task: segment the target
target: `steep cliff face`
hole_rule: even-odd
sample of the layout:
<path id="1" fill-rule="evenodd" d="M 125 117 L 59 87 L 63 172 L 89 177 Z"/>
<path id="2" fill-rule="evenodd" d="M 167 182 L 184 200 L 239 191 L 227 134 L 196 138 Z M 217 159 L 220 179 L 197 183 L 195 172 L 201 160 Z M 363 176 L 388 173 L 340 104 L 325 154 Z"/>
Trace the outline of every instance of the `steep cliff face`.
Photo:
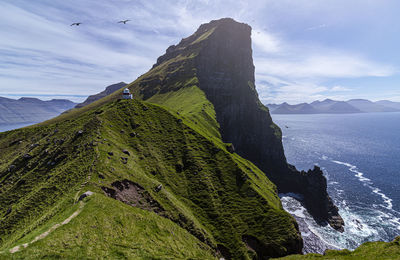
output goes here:
<path id="1" fill-rule="evenodd" d="M 309 211 L 319 223 L 324 224 L 328 223 L 337 230 L 342 231 L 344 223 L 326 190 L 326 180 L 319 168 L 305 172 L 300 172 L 286 162 L 281 139 L 281 130 L 273 123 L 268 110 L 260 101 L 255 87 L 254 70 L 251 45 L 251 27 L 246 24 L 239 23 L 229 18 L 225 18 L 201 25 L 197 31 L 189 37 L 184 39 L 177 45 L 170 46 L 164 55 L 159 58 L 148 75 L 144 75 L 139 86 L 132 86 L 142 98 L 147 99 L 164 92 L 175 91 L 189 86 L 173 84 L 183 78 L 194 79 L 194 83 L 202 90 L 215 109 L 216 117 L 220 127 L 219 131 L 224 142 L 233 144 L 237 153 L 256 164 L 278 187 L 279 192 L 295 192 L 304 195 L 303 202 Z"/>

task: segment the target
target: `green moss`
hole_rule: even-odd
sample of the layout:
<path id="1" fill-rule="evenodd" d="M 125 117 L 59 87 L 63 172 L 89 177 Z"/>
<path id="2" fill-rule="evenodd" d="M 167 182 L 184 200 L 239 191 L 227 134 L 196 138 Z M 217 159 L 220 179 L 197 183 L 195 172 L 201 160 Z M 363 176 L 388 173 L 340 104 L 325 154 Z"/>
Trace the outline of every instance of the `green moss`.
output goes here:
<path id="1" fill-rule="evenodd" d="M 212 28 L 210 29 L 197 38 L 194 42 L 191 43 L 191 45 L 198 43 L 206 39 L 214 32 L 215 28 Z"/>

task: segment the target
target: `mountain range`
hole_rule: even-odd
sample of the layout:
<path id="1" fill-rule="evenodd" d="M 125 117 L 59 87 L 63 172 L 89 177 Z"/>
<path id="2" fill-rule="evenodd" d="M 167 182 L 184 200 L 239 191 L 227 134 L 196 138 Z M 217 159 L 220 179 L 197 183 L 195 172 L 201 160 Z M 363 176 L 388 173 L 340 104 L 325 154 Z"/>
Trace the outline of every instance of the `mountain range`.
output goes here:
<path id="1" fill-rule="evenodd" d="M 319 166 L 307 171 L 299 171 L 287 162 L 283 151 L 281 130 L 272 120 L 268 110 L 259 100 L 254 81 L 254 69 L 251 46 L 251 26 L 226 18 L 201 25 L 194 34 L 169 47 L 148 72 L 126 86 L 135 99 L 122 99 L 122 89 L 68 111 L 57 117 L 31 127 L 0 133 L 0 256 L 6 258 L 133 259 L 267 259 L 302 253 L 303 242 L 296 220 L 283 209 L 277 192 L 296 192 L 303 197 L 303 204 L 318 223 L 342 233 L 345 224 L 327 192 L 327 182 Z M 383 256 L 389 249 L 392 256 L 400 255 L 396 247 L 399 240 L 389 243 L 371 243 L 362 249 L 361 254 Z M 360 252 L 334 251 L 328 253 L 335 259 L 358 259 Z"/>
<path id="2" fill-rule="evenodd" d="M 8 98 L 0 97 L 0 124 L 9 124 L 32 123 L 36 123 L 44 121 L 52 118 L 59 115 L 63 112 L 72 108 L 77 104 L 69 100 L 61 99 L 54 99 L 47 101 L 43 101 L 39 99 L 35 98 L 30 98 L 24 97 L 17 100 Z"/>
<path id="3" fill-rule="evenodd" d="M 281 104 L 268 104 L 267 106 L 272 114 L 333 114 L 356 113 L 362 113 L 385 112 L 400 112 L 400 102 L 394 102 L 385 100 L 374 102 L 368 100 L 362 99 L 353 99 L 346 101 L 337 101 L 329 99 L 326 99 L 322 101 L 315 101 L 311 103 L 303 103 L 292 105 L 285 102 Z"/>

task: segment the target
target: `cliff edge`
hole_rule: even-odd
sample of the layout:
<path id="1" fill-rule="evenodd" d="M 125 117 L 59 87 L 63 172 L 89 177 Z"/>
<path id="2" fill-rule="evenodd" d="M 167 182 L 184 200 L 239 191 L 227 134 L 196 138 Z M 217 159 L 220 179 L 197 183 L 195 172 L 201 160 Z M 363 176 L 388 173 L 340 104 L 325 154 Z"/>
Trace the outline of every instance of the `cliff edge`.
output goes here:
<path id="1" fill-rule="evenodd" d="M 151 78 L 144 75 L 139 87 L 139 93 L 144 99 L 148 99 L 157 94 L 180 89 L 187 86 L 173 84 L 184 77 L 195 78 L 196 83 L 214 107 L 221 135 L 224 142 L 231 143 L 238 154 L 251 161 L 261 169 L 277 186 L 279 193 L 293 192 L 301 194 L 304 198 L 303 203 L 315 220 L 322 225 L 329 224 L 338 231 L 343 231 L 344 222 L 327 192 L 326 180 L 321 170 L 316 166 L 313 170 L 299 172 L 295 167 L 287 163 L 282 144 L 280 128 L 273 123 L 268 109 L 260 102 L 256 89 L 251 44 L 251 27 L 246 24 L 237 22 L 230 18 L 223 18 L 200 26 L 194 34 L 184 39 L 177 45 L 170 46 L 164 55 L 158 58 L 157 62 L 150 72 L 160 70 L 167 71 L 167 75 L 160 73 L 152 74 Z"/>

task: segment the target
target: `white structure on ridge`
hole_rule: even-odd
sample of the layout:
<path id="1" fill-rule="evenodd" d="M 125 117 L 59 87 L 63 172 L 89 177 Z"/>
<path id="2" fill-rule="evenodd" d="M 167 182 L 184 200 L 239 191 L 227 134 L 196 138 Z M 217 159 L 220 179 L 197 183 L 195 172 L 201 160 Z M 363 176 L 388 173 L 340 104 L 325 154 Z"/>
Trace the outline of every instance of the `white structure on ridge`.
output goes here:
<path id="1" fill-rule="evenodd" d="M 123 92 L 123 97 L 122 95 L 123 99 L 132 99 L 132 94 L 130 94 L 130 92 L 128 88 L 125 88 Z"/>

